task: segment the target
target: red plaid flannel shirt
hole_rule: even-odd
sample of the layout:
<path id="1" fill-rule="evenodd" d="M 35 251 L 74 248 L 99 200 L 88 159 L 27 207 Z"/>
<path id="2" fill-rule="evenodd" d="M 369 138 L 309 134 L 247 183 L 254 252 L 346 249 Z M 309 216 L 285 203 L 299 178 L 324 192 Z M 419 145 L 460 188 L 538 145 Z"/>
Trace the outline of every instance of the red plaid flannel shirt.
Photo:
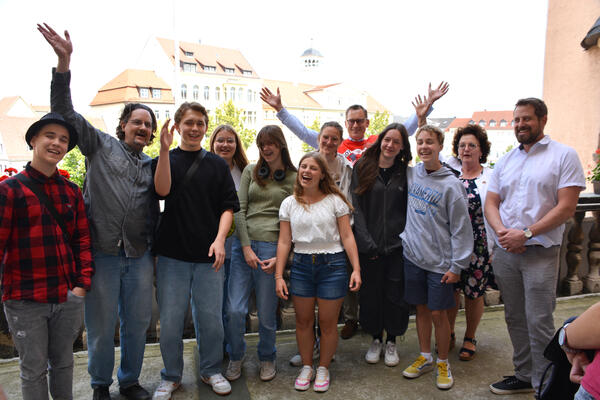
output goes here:
<path id="1" fill-rule="evenodd" d="M 67 290 L 79 286 L 89 291 L 93 272 L 91 253 L 91 243 L 87 216 L 81 192 L 78 186 L 56 173 L 48 178 L 28 164 L 23 172 L 41 187 L 62 217 L 67 228 L 71 241 L 70 245 L 66 243 L 60 227 L 45 206 L 42 206 L 36 195 L 13 177 L 0 182 L 0 251 L 2 263 L 2 302 L 10 299 L 21 300 L 31 300 L 42 303 L 59 303 L 67 301 Z"/>

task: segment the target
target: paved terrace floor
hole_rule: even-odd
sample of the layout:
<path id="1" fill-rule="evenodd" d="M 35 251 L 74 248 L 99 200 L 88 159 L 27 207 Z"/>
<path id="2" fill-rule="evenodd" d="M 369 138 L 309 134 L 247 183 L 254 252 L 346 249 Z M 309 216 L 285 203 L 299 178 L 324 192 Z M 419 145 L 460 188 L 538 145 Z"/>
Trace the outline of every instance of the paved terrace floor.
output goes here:
<path id="1" fill-rule="evenodd" d="M 292 386 L 299 368 L 289 366 L 288 359 L 296 353 L 295 332 L 282 332 L 277 335 L 278 363 L 278 373 L 275 379 L 265 384 L 258 379 L 258 362 L 256 354 L 257 335 L 247 335 L 248 349 L 241 378 L 232 383 L 232 392 L 227 398 L 232 399 L 362 399 L 479 399 L 510 400 L 533 399 L 533 394 L 498 396 L 489 392 L 488 385 L 498 379 L 513 372 L 511 360 L 512 349 L 505 325 L 502 305 L 486 308 L 478 333 L 478 350 L 475 360 L 465 363 L 458 359 L 457 350 L 452 351 L 449 357 L 455 379 L 455 386 L 447 392 L 435 388 L 435 374 L 429 373 L 414 380 L 403 379 L 402 370 L 413 361 L 418 351 L 415 322 L 412 318 L 403 342 L 398 339 L 400 363 L 396 368 L 386 367 L 382 361 L 375 365 L 368 364 L 363 360 L 370 343 L 370 337 L 361 331 L 350 340 L 340 340 L 336 360 L 330 367 L 332 382 L 329 392 L 320 395 L 311 390 L 297 393 Z M 197 354 L 195 341 L 186 341 L 184 352 L 185 368 L 182 387 L 172 395 L 174 400 L 209 399 L 223 398 L 214 394 L 209 387 L 197 380 Z M 159 385 L 162 361 L 158 344 L 149 344 L 146 349 L 144 365 L 140 381 L 150 392 Z M 600 294 L 559 299 L 554 316 L 557 328 L 568 316 L 577 315 L 600 300 Z M 10 399 L 21 399 L 18 359 L 0 361 L 0 382 Z M 75 353 L 74 399 L 91 399 L 92 395 L 87 372 L 87 352 Z M 465 329 L 464 316 L 461 312 L 458 317 L 456 333 L 457 339 L 461 339 Z M 112 399 L 121 399 L 116 382 L 111 388 Z M 116 360 L 120 359 L 118 347 L 115 352 Z"/>

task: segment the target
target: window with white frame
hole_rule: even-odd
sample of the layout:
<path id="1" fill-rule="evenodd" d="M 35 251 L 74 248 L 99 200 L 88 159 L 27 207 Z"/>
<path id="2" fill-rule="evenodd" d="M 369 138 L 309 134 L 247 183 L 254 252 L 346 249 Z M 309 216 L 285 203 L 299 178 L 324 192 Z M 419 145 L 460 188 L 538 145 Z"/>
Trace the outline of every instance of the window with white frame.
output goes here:
<path id="1" fill-rule="evenodd" d="M 482 119 L 483 120 L 480 120 L 478 124 L 482 127 L 485 127 L 486 125 L 486 121 Z"/>
<path id="2" fill-rule="evenodd" d="M 183 99 L 187 99 L 187 86 L 186 84 L 182 84 L 181 87 L 181 98 Z"/>
<path id="3" fill-rule="evenodd" d="M 248 70 L 242 70 L 242 74 L 245 76 L 250 76 L 252 75 L 252 71 Z"/>
<path id="4" fill-rule="evenodd" d="M 235 70 L 234 72 L 234 68 L 230 68 L 226 67 L 224 69 L 225 73 L 230 74 L 234 74 Z"/>
<path id="5" fill-rule="evenodd" d="M 489 121 L 489 126 L 491 127 L 495 127 L 496 125 L 496 121 L 492 119 L 492 120 Z"/>
<path id="6" fill-rule="evenodd" d="M 183 62 L 182 65 L 183 71 L 186 72 L 196 72 L 196 64 L 194 63 L 189 63 Z"/>
<path id="7" fill-rule="evenodd" d="M 220 101 L 220 87 L 216 86 L 218 87 L 215 87 L 215 99 L 216 101 Z"/>
<path id="8" fill-rule="evenodd" d="M 192 57 L 194 53 L 189 51 L 184 51 L 184 55 L 190 57 Z"/>
<path id="9" fill-rule="evenodd" d="M 252 92 L 249 88 L 247 91 L 247 100 L 250 104 L 252 101 Z"/>
<path id="10" fill-rule="evenodd" d="M 216 71 L 216 67 L 214 66 L 209 66 L 205 65 L 204 67 L 203 65 L 203 70 L 206 72 L 214 72 Z"/>
<path id="11" fill-rule="evenodd" d="M 199 93 L 199 89 L 198 85 L 194 85 L 192 95 L 194 100 L 198 100 Z"/>
<path id="12" fill-rule="evenodd" d="M 170 118 L 170 112 L 171 111 L 167 110 L 165 112 L 165 118 L 168 119 Z"/>
<path id="13" fill-rule="evenodd" d="M 241 102 L 242 102 L 243 96 L 243 90 L 240 86 L 240 88 L 238 88 L 238 101 Z"/>
<path id="14" fill-rule="evenodd" d="M 161 97 L 161 89 L 152 88 L 152 98 L 155 99 L 160 99 Z"/>
<path id="15" fill-rule="evenodd" d="M 139 92 L 140 98 L 148 98 L 149 96 L 149 89 L 147 88 L 139 88 Z"/>
<path id="16" fill-rule="evenodd" d="M 229 93 L 230 99 L 231 101 L 235 101 L 235 94 L 236 92 L 234 87 L 231 87 L 229 92 L 231 93 Z"/>
<path id="17" fill-rule="evenodd" d="M 207 101 L 209 100 L 209 93 L 210 89 L 209 86 L 205 86 L 204 89 L 204 100 Z"/>
<path id="18" fill-rule="evenodd" d="M 157 108 L 155 111 L 154 109 L 154 113 L 157 121 L 158 120 L 160 119 L 160 112 Z"/>
<path id="19" fill-rule="evenodd" d="M 503 119 L 500 122 L 500 127 L 506 127 L 507 125 L 507 121 Z"/>

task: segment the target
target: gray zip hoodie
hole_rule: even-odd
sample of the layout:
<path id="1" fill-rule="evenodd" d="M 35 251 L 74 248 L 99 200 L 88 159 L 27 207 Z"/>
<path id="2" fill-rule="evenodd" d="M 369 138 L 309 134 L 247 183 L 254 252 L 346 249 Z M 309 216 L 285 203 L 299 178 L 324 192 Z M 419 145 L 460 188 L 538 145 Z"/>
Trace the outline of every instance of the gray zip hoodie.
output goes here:
<path id="1" fill-rule="evenodd" d="M 449 270 L 454 273 L 460 274 L 461 270 L 468 268 L 474 244 L 472 228 L 468 212 L 466 191 L 459 179 L 457 179 L 449 168 L 443 166 L 438 170 L 428 175 L 422 162 L 414 167 L 407 170 L 408 190 L 407 223 L 404 231 L 400 234 L 403 244 L 405 257 L 419 267 L 428 271 L 444 274 Z"/>

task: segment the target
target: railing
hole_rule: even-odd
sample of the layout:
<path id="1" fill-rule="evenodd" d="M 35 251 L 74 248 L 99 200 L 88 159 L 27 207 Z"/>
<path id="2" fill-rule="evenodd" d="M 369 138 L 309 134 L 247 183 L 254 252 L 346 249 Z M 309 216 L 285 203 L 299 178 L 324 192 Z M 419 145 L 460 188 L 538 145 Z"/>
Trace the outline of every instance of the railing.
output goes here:
<path id="1" fill-rule="evenodd" d="M 564 296 L 600 292 L 600 195 L 584 193 L 580 196 L 575 216 L 567 223 L 560 255 L 559 279 L 557 283 L 557 295 Z M 9 358 L 16 355 L 3 311 L 0 315 L 0 358 Z M 280 300 L 278 310 L 278 325 L 280 329 L 290 329 L 295 327 L 295 313 L 291 300 L 286 301 Z M 160 335 L 160 325 L 158 321 L 158 308 L 154 297 L 153 313 L 150 327 L 148 331 L 148 342 L 156 342 Z M 252 332 L 258 331 L 258 323 L 253 295 L 249 305 L 249 314 L 247 322 L 247 331 Z M 485 294 L 485 305 L 499 304 L 501 300 L 500 291 L 488 289 Z M 184 333 L 185 337 L 193 337 L 194 330 L 189 311 L 186 320 L 186 328 Z M 77 340 L 84 349 L 86 347 L 85 334 Z M 289 281 L 289 268 L 284 273 L 284 278 Z M 118 343 L 118 329 L 115 333 L 115 343 Z M 588 253 L 583 253 L 586 248 Z"/>

